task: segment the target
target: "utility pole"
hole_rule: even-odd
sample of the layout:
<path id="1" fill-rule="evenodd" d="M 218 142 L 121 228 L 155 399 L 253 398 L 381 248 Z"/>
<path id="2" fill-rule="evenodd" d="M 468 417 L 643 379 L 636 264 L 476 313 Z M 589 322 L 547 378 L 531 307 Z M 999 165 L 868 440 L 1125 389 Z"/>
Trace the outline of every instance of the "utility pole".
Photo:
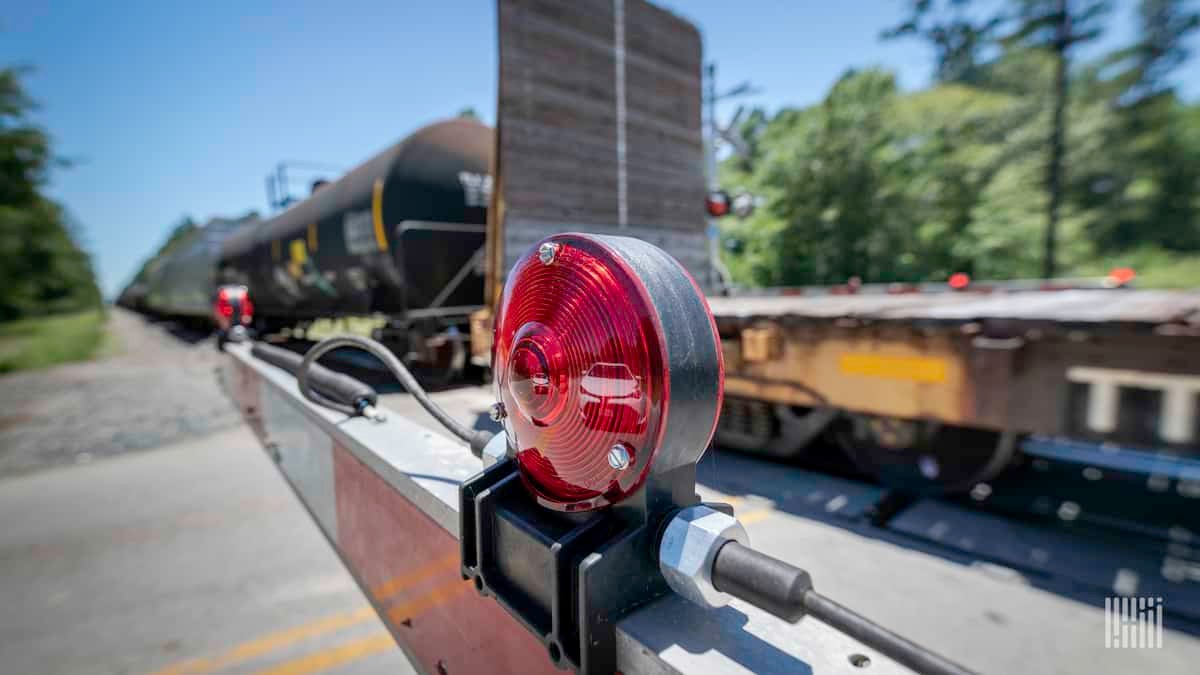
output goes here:
<path id="1" fill-rule="evenodd" d="M 710 60 L 704 67 L 705 82 L 704 103 L 706 111 L 706 138 L 705 143 L 707 184 L 710 192 L 721 189 L 718 174 L 717 149 L 718 139 L 722 137 L 722 131 L 717 120 L 716 105 L 718 101 L 755 94 L 760 91 L 745 81 L 722 93 L 717 93 L 716 78 L 716 63 Z M 720 259 L 719 227 L 715 218 L 709 217 L 707 227 L 710 249 L 711 263 L 718 281 L 722 287 L 730 287 L 732 280 L 728 270 Z"/>

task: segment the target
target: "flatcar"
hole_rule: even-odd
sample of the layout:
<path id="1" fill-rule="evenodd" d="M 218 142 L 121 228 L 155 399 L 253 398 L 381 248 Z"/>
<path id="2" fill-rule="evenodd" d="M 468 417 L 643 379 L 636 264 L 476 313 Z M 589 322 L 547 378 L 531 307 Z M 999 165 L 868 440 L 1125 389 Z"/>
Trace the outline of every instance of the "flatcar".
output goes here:
<path id="1" fill-rule="evenodd" d="M 1000 475 L 1024 454 L 1071 461 L 1113 473 L 1140 462 L 1145 471 L 1189 493 L 1200 474 L 1173 459 L 1200 456 L 1200 291 L 1081 288 L 1049 283 L 967 292 L 871 294 L 847 293 L 714 298 L 712 303 L 726 358 L 726 412 L 717 436 L 724 445 L 786 457 L 802 457 L 819 439 L 832 440 L 861 468 L 887 484 L 918 492 L 965 492 Z"/>

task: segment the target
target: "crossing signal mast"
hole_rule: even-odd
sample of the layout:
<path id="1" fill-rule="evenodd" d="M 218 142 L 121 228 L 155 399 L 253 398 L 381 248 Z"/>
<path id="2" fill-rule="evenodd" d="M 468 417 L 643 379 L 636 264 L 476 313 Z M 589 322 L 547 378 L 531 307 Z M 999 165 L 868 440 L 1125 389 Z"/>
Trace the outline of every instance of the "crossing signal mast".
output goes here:
<path id="1" fill-rule="evenodd" d="M 762 91 L 746 80 L 723 92 L 717 92 L 716 75 L 717 67 L 715 62 L 710 61 L 704 67 L 705 92 L 703 99 L 706 121 L 706 172 L 708 187 L 705 204 L 706 213 L 709 217 L 708 230 L 711 261 L 726 288 L 732 285 L 732 277 L 720 258 L 720 231 L 716 220 L 734 213 L 741 218 L 750 216 L 758 202 L 750 193 L 741 193 L 733 197 L 721 187 L 718 172 L 718 157 L 720 144 L 728 146 L 734 154 L 745 155 L 749 152 L 737 131 L 745 108 L 739 107 L 728 124 L 722 127 L 717 120 L 717 102 L 758 94 Z"/>

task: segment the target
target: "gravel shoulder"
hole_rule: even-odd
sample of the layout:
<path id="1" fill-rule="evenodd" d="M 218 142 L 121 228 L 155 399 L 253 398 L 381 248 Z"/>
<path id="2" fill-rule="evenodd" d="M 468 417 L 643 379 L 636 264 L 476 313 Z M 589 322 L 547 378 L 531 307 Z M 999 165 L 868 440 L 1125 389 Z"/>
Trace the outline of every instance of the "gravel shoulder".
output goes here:
<path id="1" fill-rule="evenodd" d="M 237 412 L 220 391 L 214 371 L 220 357 L 210 337 L 184 331 L 170 323 L 155 322 L 115 306 L 111 311 L 109 330 L 117 345 L 116 353 L 92 362 L 65 365 L 39 371 L 14 374 L 0 378 L 0 476 L 34 471 L 53 466 L 83 463 L 136 450 L 145 450 L 225 429 L 240 423 Z"/>

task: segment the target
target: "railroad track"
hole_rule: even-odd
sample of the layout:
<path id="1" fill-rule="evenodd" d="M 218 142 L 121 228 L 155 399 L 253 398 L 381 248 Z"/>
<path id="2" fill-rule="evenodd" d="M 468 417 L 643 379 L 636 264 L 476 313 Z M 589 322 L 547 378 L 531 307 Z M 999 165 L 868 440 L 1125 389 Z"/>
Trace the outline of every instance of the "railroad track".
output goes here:
<path id="1" fill-rule="evenodd" d="M 913 497 L 871 483 L 788 463 L 789 470 L 781 473 L 779 462 L 734 451 L 722 451 L 706 458 L 698 469 L 700 482 L 728 494 L 753 494 L 773 501 L 774 508 L 967 565 L 981 566 L 999 575 L 1010 575 L 1031 585 L 1094 606 L 1103 606 L 1105 597 L 1127 595 L 1163 597 L 1167 626 L 1200 636 L 1200 554 L 1187 513 L 1195 513 L 1194 499 L 1177 494 L 1169 500 L 1179 524 L 1148 523 L 1142 506 L 1097 481 L 1078 478 L 1087 485 L 1072 486 L 1079 467 L 1052 463 L 1023 466 L 992 483 L 987 497 Z M 1107 510 L 1085 508 L 1073 499 L 1110 506 Z"/>

